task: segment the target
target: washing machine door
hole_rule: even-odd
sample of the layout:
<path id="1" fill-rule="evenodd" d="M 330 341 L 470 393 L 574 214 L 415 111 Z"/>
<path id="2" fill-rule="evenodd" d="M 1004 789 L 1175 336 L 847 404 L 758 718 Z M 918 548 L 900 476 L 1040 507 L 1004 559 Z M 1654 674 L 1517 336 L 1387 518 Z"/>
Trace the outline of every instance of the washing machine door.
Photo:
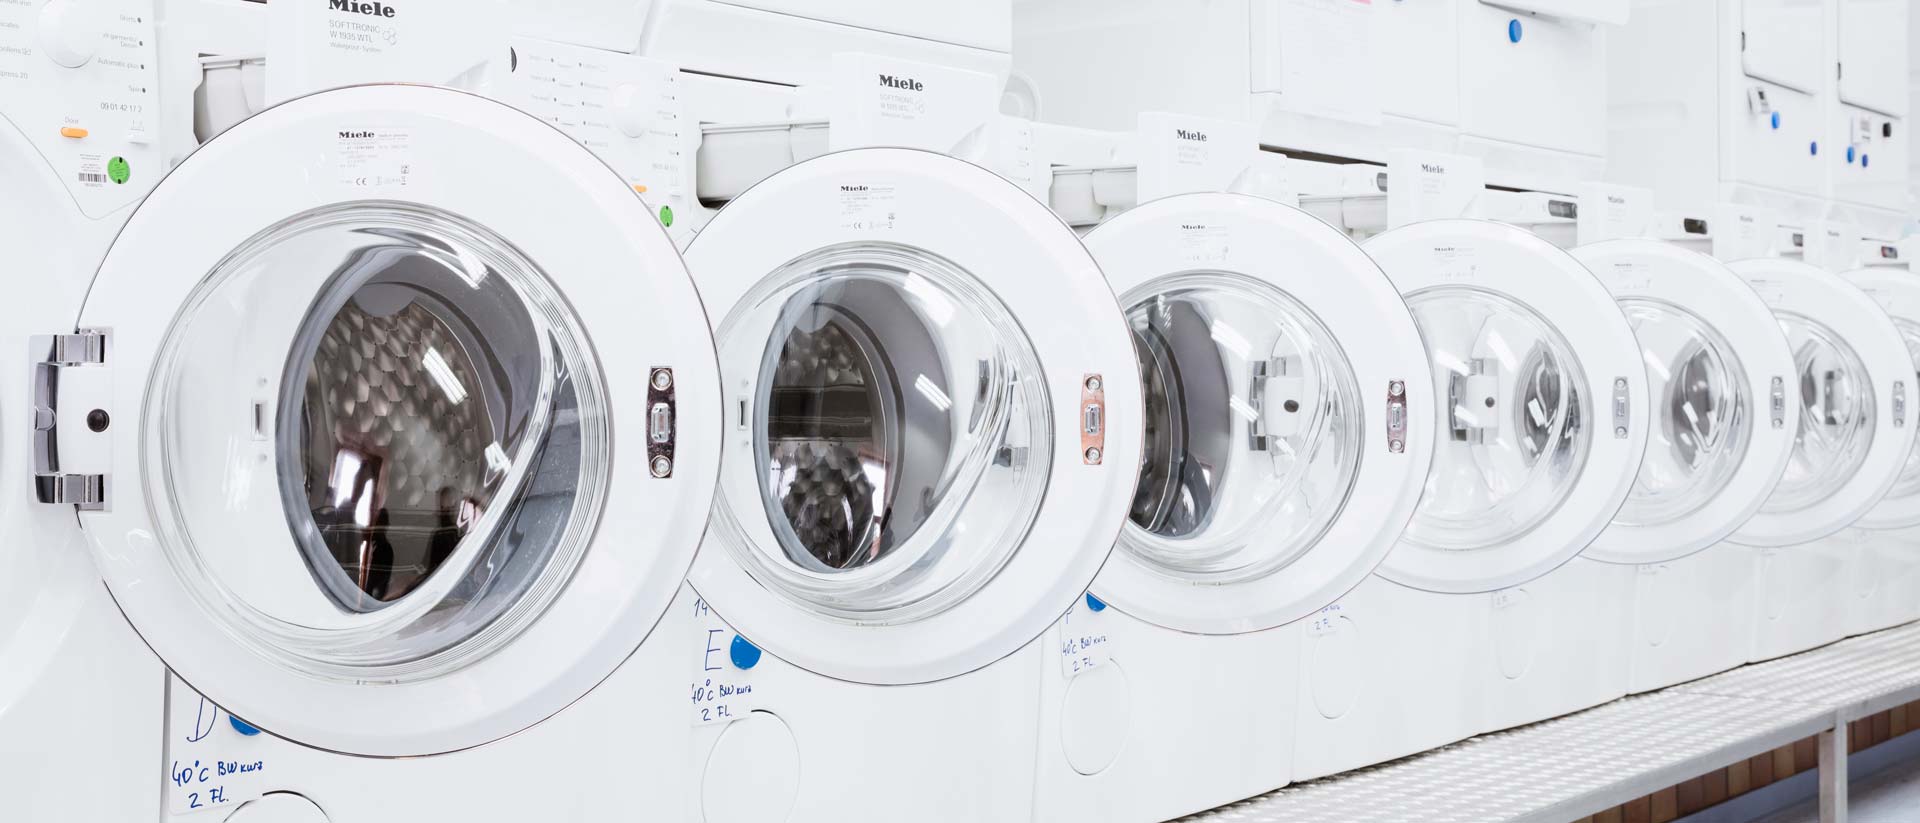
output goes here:
<path id="1" fill-rule="evenodd" d="M 877 684 L 924 682 L 963 674 L 1005 656 L 1037 637 L 1092 581 L 1125 518 L 1140 452 L 1140 390 L 1130 337 L 1108 286 L 1078 238 L 1045 207 L 1000 177 L 951 157 L 897 148 L 834 153 L 783 170 L 732 201 L 693 241 L 686 254 L 716 326 L 727 410 L 725 455 L 713 534 L 688 579 L 716 612 L 747 637 L 786 661 L 833 678 Z"/>
<path id="2" fill-rule="evenodd" d="M 1676 560 L 1725 539 L 1750 518 L 1773 491 L 1783 475 L 1798 431 L 1800 403 L 1788 401 L 1797 375 L 1792 353 L 1769 307 L 1738 275 L 1711 257 L 1656 240 L 1623 239 L 1582 246 L 1572 252 L 1612 293 L 1636 332 L 1649 384 L 1649 444 L 1631 493 L 1608 527 L 1582 555 L 1603 562 L 1646 564 Z"/>
<path id="3" fill-rule="evenodd" d="M 1128 523 L 1093 590 L 1118 609 L 1177 630 L 1216 634 L 1262 630 L 1302 618 L 1337 598 L 1370 573 L 1399 537 L 1419 497 L 1430 465 L 1436 417 L 1420 331 L 1392 283 L 1363 251 L 1339 231 L 1298 209 L 1244 194 L 1187 194 L 1151 202 L 1102 225 L 1085 238 L 1127 311 L 1146 398 L 1146 445 Z"/>
<path id="4" fill-rule="evenodd" d="M 1523 229 L 1488 221 L 1451 219 L 1412 224 L 1379 235 L 1363 244 L 1406 297 L 1426 341 L 1443 422 L 1422 499 L 1400 543 L 1381 564 L 1380 574 L 1406 586 L 1446 593 L 1486 592 L 1529 582 L 1578 554 L 1605 528 L 1630 491 L 1646 445 L 1647 377 L 1633 331 L 1600 281 L 1569 254 Z"/>
<path id="5" fill-rule="evenodd" d="M 1889 317 L 1916 363 L 1920 365 L 1920 284 L 1910 272 L 1882 269 L 1860 269 L 1845 275 L 1846 279 L 1873 299 Z M 1876 506 L 1854 523 L 1856 527 L 1872 529 L 1900 529 L 1920 525 L 1920 437 L 1916 437 L 1915 449 L 1910 450 L 1893 486 Z M 1920 375 L 1917 375 L 1913 385 L 1920 386 Z"/>
<path id="6" fill-rule="evenodd" d="M 1782 481 L 1757 513 L 1730 538 L 1746 546 L 1775 547 L 1801 544 L 1836 533 L 1869 513 L 1895 485 L 1913 447 L 1914 362 L 1899 330 L 1872 297 L 1841 277 L 1805 263 L 1778 259 L 1755 259 L 1730 265 L 1771 307 L 1795 357 L 1796 371 L 1789 388 L 1789 400 L 1803 406 L 1796 442 Z"/>
<path id="7" fill-rule="evenodd" d="M 508 107 L 463 93 L 417 86 L 367 86 L 322 93 L 267 110 L 226 132 L 186 159 L 132 215 L 101 267 L 72 334 L 48 342 L 42 441 L 57 464 L 41 481 L 49 496 L 105 488 L 100 500 L 82 497 L 80 518 L 112 595 L 148 644 L 192 687 L 259 728 L 316 748 L 375 756 L 420 755 L 475 746 L 527 728 L 584 695 L 633 651 L 668 607 L 701 536 L 719 459 L 717 368 L 695 291 L 672 245 L 622 180 L 559 131 Z"/>

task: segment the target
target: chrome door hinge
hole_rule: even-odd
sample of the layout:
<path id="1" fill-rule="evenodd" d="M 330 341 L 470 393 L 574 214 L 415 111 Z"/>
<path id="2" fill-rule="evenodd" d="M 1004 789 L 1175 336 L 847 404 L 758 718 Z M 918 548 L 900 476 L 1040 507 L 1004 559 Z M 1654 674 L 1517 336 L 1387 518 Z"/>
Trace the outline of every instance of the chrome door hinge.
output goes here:
<path id="1" fill-rule="evenodd" d="M 34 460 L 36 497 L 41 503 L 70 505 L 89 510 L 105 509 L 107 499 L 106 464 L 110 449 L 106 433 L 112 421 L 105 402 L 112 395 L 105 368 L 108 336 L 102 331 L 82 331 L 74 333 L 31 337 Z"/>

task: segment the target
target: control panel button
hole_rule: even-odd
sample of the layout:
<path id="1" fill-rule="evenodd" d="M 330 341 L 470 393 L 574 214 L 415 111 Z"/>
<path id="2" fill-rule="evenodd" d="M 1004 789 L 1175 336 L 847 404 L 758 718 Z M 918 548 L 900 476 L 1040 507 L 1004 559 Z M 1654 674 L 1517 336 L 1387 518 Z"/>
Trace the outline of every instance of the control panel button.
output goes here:
<path id="1" fill-rule="evenodd" d="M 87 129 L 79 127 L 67 126 L 60 129 L 61 136 L 72 139 L 81 139 L 87 137 L 89 133 Z"/>
<path id="2" fill-rule="evenodd" d="M 42 9 L 38 20 L 41 43 L 46 55 L 57 64 L 69 68 L 77 68 L 92 60 L 104 34 L 102 12 L 95 3 L 88 0 L 51 0 Z"/>

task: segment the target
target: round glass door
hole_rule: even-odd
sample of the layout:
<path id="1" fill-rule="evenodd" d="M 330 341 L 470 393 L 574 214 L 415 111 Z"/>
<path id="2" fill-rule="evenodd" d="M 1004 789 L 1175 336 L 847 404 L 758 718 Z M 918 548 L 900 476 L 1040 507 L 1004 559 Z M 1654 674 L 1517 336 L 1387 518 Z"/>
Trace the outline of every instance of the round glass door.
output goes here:
<path id="1" fill-rule="evenodd" d="M 1776 315 L 1794 353 L 1797 370 L 1797 399 L 1802 405 L 1801 421 L 1794 448 L 1781 483 L 1760 510 L 1767 514 L 1789 514 L 1807 509 L 1832 497 L 1851 480 L 1866 460 L 1873 442 L 1876 403 L 1874 389 L 1862 360 L 1836 331 L 1809 317 L 1790 311 L 1777 311 Z"/>
<path id="2" fill-rule="evenodd" d="M 948 609 L 990 581 L 1020 546 L 1037 515 L 1050 471 L 1051 414 L 1037 354 L 1008 310 L 975 276 L 943 257 L 908 245 L 841 244 L 802 255 L 762 279 L 718 327 L 721 360 L 736 430 L 751 447 L 728 452 L 726 474 L 750 473 L 752 495 L 729 483 L 720 520 L 725 548 L 760 585 L 808 609 L 851 623 L 887 625 L 919 620 Z"/>
<path id="3" fill-rule="evenodd" d="M 674 601 L 704 532 L 720 450 L 718 371 L 709 330 L 685 264 L 644 203 L 580 144 L 524 113 L 478 96 L 423 86 L 372 85 L 322 92 L 268 109 L 216 137 L 171 172 L 126 221 L 87 293 L 74 328 L 100 330 L 104 363 L 63 369 L 56 401 L 62 471 L 104 472 L 108 500 L 78 513 L 101 575 L 127 619 L 172 671 L 223 709 L 286 740 L 324 750 L 379 757 L 421 756 L 474 747 L 529 728 L 578 700 L 633 654 Z M 504 167 L 542 193 L 539 210 L 495 176 Z M 301 186 L 258 185 L 285 176 Z"/>
<path id="4" fill-rule="evenodd" d="M 1916 439 L 1914 446 L 1909 450 L 1893 486 L 1875 509 L 1859 521 L 1858 526 L 1878 529 L 1903 528 L 1920 524 L 1920 439 Z M 1920 323 L 1901 315 L 1889 314 L 1914 363 L 1920 364 Z M 1920 385 L 1920 367 L 1916 367 L 1913 384 Z M 1913 288 L 1912 284 L 1902 284 L 1902 288 Z"/>
<path id="5" fill-rule="evenodd" d="M 310 676 L 352 682 L 397 682 L 443 675 L 515 638 L 567 582 L 594 530 L 609 469 L 607 397 L 580 323 L 539 268 L 500 237 L 449 212 L 398 203 L 354 203 L 300 214 L 255 236 L 218 265 L 191 296 L 159 355 L 148 419 L 163 550 L 199 600 L 255 651 Z M 297 278 L 324 283 L 295 325 L 278 381 L 246 380 L 249 340 L 284 338 L 282 314 L 262 310 L 264 293 Z M 265 511 L 281 511 L 295 553 L 233 526 Z"/>
<path id="6" fill-rule="evenodd" d="M 1649 298 L 1621 299 L 1620 307 L 1634 329 L 1647 369 L 1653 414 L 1646 454 L 1629 496 L 1614 520 L 1615 524 L 1636 527 L 1654 527 L 1675 523 L 1701 510 L 1721 494 L 1744 462 L 1751 436 L 1753 408 L 1744 368 L 1730 343 L 1696 314 L 1668 301 Z"/>
<path id="7" fill-rule="evenodd" d="M 1437 390 L 1444 392 L 1447 426 L 1441 433 L 1423 498 L 1403 539 L 1417 546 L 1448 551 L 1470 551 L 1520 540 L 1554 514 L 1571 493 L 1583 467 L 1595 425 L 1590 401 L 1580 389 L 1587 384 L 1578 359 L 1558 332 L 1532 309 L 1498 292 L 1466 286 L 1441 286 L 1416 291 L 1406 299 L 1426 337 Z"/>
<path id="8" fill-rule="evenodd" d="M 1353 370 L 1331 333 L 1308 308 L 1269 284 L 1239 275 L 1204 271 L 1176 274 L 1151 281 L 1122 295 L 1140 363 L 1145 400 L 1145 447 L 1129 523 L 1118 545 L 1150 568 L 1177 579 L 1222 585 L 1276 573 L 1318 542 L 1349 500 L 1360 462 L 1361 408 Z"/>

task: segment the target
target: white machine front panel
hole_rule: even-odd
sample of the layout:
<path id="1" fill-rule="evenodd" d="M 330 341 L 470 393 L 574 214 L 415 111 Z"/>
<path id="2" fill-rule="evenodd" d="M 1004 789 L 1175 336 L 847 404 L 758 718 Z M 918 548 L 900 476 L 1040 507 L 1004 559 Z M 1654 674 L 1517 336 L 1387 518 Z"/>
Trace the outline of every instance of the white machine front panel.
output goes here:
<path id="1" fill-rule="evenodd" d="M 1816 93 L 1822 88 L 1823 58 L 1826 52 L 1824 10 L 1822 0 L 1742 0 L 1742 65 L 1747 75 L 1776 82 L 1807 93 Z"/>
<path id="2" fill-rule="evenodd" d="M 1012 0 L 960 3 L 949 0 L 705 0 L 788 15 L 1002 52 L 1011 51 Z"/>
<path id="3" fill-rule="evenodd" d="M 1251 91 L 1279 94 L 1278 105 L 1288 111 L 1365 123 L 1376 122 L 1384 114 L 1451 126 L 1459 120 L 1458 49 L 1454 35 L 1458 18 L 1450 3 L 1426 2 L 1377 3 L 1366 0 L 1253 0 L 1251 7 Z"/>
<path id="4" fill-rule="evenodd" d="M 612 51 L 517 37 L 513 42 L 513 73 L 499 99 L 551 124 L 581 143 L 616 171 L 649 203 L 662 223 L 671 227 L 675 213 L 688 213 L 692 195 L 686 190 L 686 128 L 697 128 L 686 115 L 678 70 L 666 63 Z"/>
<path id="5" fill-rule="evenodd" d="M 139 199 L 164 173 L 163 154 L 157 146 L 159 89 L 154 8 L 151 0 L 53 0 L 47 4 L 16 0 L 0 3 L 0 115 L 13 123 L 30 141 L 67 187 L 84 214 L 96 218 Z"/>
<path id="6" fill-rule="evenodd" d="M 1907 211 L 1910 200 L 1910 143 L 1904 118 L 1887 115 L 1871 109 L 1842 104 L 1835 107 L 1828 139 L 1834 150 L 1823 158 L 1823 166 L 1828 170 L 1833 200 L 1899 212 Z"/>
<path id="7" fill-rule="evenodd" d="M 1835 152 L 1829 121 L 1817 97 L 1775 83 L 1740 75 L 1738 93 L 1722 95 L 1720 102 L 1726 152 L 1722 158 L 1721 180 L 1732 183 L 1741 183 L 1810 195 L 1819 195 L 1824 182 L 1823 162 Z"/>
<path id="8" fill-rule="evenodd" d="M 1596 156 L 1604 150 L 1606 101 L 1605 28 L 1583 20 L 1523 13 L 1482 2 L 1463 3 L 1460 30 L 1460 61 L 1461 129 L 1470 136 Z"/>
<path id="9" fill-rule="evenodd" d="M 1480 4 L 1559 18 L 1563 20 L 1618 25 L 1628 21 L 1630 9 L 1629 0 L 1479 0 Z"/>
<path id="10" fill-rule="evenodd" d="M 1908 31 L 1911 0 L 1838 0 L 1839 95 L 1842 102 L 1896 116 L 1905 114 L 1908 106 L 1909 63 L 1910 43 L 1903 33 Z"/>

